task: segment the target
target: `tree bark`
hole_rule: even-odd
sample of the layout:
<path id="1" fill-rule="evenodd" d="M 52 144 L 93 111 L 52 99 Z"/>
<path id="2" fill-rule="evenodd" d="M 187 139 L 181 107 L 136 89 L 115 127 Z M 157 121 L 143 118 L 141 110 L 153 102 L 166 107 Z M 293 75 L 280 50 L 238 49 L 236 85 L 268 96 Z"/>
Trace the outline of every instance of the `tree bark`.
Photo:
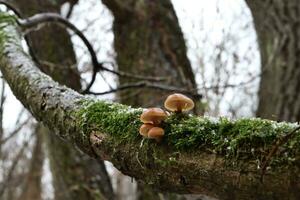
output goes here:
<path id="1" fill-rule="evenodd" d="M 247 2 L 252 13 L 257 34 L 261 56 L 262 73 L 259 91 L 259 103 L 256 115 L 265 118 L 269 118 L 281 121 L 300 121 L 300 97 L 299 93 L 300 85 L 300 44 L 298 40 L 300 37 L 300 26 L 299 22 L 300 12 L 300 6 L 299 1 L 295 0 L 287 1 L 274 0 L 270 1 L 248 0 Z"/>
<path id="2" fill-rule="evenodd" d="M 117 54 L 116 61 L 118 65 L 118 69 L 128 73 L 140 74 L 145 76 L 149 76 L 157 77 L 164 76 L 169 79 L 167 84 L 181 88 L 186 88 L 193 89 L 197 88 L 195 81 L 193 72 L 189 61 L 186 55 L 186 48 L 184 39 L 174 9 L 170 0 L 156 1 L 138 1 L 129 0 L 125 2 L 115 0 L 103 1 L 102 2 L 111 10 L 114 15 L 113 32 L 114 30 L 114 46 Z M 163 107 L 163 101 L 170 92 L 154 89 L 150 90 L 145 88 L 141 88 L 118 93 L 119 101 L 123 104 L 130 105 L 136 107 L 152 107 L 156 106 Z M 146 184 L 138 184 L 138 199 L 159 199 L 158 193 L 152 190 Z M 131 79 L 119 77 L 119 84 L 121 86 L 130 83 L 138 83 L 140 80 Z M 125 21 L 123 16 L 118 14 L 127 12 Z M 176 197 L 173 194 L 173 199 Z"/>
<path id="3" fill-rule="evenodd" d="M 79 198 L 80 199 L 98 199 L 100 198 L 113 199 L 113 192 L 109 177 L 105 168 L 103 161 L 97 161 L 88 157 L 75 149 L 71 145 L 61 141 L 61 139 L 53 135 L 46 129 L 44 129 L 45 135 L 44 139 L 47 147 L 54 184 L 55 192 L 55 200 L 63 199 L 63 200 Z M 53 25 L 38 31 L 32 32 L 29 36 L 29 41 L 33 51 L 39 62 L 39 66 L 41 70 L 52 77 L 56 81 L 78 91 L 81 89 L 80 76 L 76 66 L 76 61 L 72 43 L 68 32 L 63 27 Z M 19 0 L 14 3 L 19 7 L 21 12 L 26 16 L 30 16 L 38 12 L 60 12 L 60 7 L 65 1 L 58 2 L 29 0 Z"/>
<path id="4" fill-rule="evenodd" d="M 186 55 L 186 48 L 182 33 L 178 23 L 178 20 L 171 2 L 167 0 L 160 1 L 156 0 L 152 1 L 136 1 L 130 0 L 126 1 L 114 0 L 101 0 L 112 12 L 114 16 L 113 30 L 114 34 L 114 46 L 117 53 L 116 59 L 119 69 L 126 72 L 140 75 L 158 77 L 163 77 L 167 78 L 166 84 L 178 87 L 192 90 L 196 88 L 196 84 L 191 66 Z M 134 106 L 143 106 L 147 107 L 157 105 L 161 105 L 165 97 L 171 92 L 165 92 L 152 89 L 142 88 L 137 91 L 136 89 L 126 90 L 126 92 L 118 94 L 122 102 Z M 137 80 L 119 77 L 119 84 L 121 85 L 136 82 Z"/>
<path id="5" fill-rule="evenodd" d="M 12 23 L 12 18 L 1 15 L 0 20 L 0 50 L 0 66 L 3 76 L 10 86 L 14 94 L 32 114 L 37 120 L 42 122 L 63 139 L 72 143 L 89 155 L 110 161 L 123 173 L 141 180 L 165 192 L 168 191 L 180 193 L 199 193 L 226 199 L 296 199 L 300 189 L 299 181 L 300 155 L 300 143 L 299 130 L 294 137 L 281 147 L 277 154 L 272 157 L 273 163 L 264 175 L 262 180 L 260 165 L 267 152 L 279 138 L 296 129 L 297 125 L 288 123 L 278 123 L 270 120 L 254 119 L 242 119 L 235 121 L 223 118 L 218 120 L 209 118 L 174 114 L 167 119 L 164 126 L 166 134 L 162 143 L 158 144 L 153 141 L 145 141 L 141 146 L 141 137 L 137 134 L 141 123 L 139 119 L 142 109 L 134 109 L 121 104 L 105 102 L 82 96 L 70 89 L 59 85 L 41 72 L 24 52 L 21 47 L 21 39 L 16 24 Z"/>

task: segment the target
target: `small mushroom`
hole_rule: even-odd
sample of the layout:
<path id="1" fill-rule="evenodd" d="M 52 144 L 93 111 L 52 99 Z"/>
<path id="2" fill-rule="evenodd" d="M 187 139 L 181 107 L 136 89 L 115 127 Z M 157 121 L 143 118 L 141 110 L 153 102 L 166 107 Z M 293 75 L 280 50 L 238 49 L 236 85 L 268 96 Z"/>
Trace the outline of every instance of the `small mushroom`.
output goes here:
<path id="1" fill-rule="evenodd" d="M 151 128 L 148 132 L 148 138 L 154 139 L 158 142 L 160 142 L 162 138 L 164 135 L 164 129 L 163 129 L 159 127 L 155 127 Z"/>
<path id="2" fill-rule="evenodd" d="M 169 110 L 169 111 L 176 112 L 188 111 L 194 108 L 194 104 L 193 100 L 186 96 L 182 94 L 176 93 L 175 94 L 169 95 L 165 101 L 164 104 L 165 108 Z"/>
<path id="3" fill-rule="evenodd" d="M 157 125 L 161 123 L 161 121 L 162 121 L 167 118 L 167 116 L 166 112 L 159 108 L 148 108 L 150 109 L 146 109 L 142 114 L 140 118 L 141 121 L 146 124 L 153 124 Z"/>
<path id="4" fill-rule="evenodd" d="M 154 126 L 151 124 L 144 124 L 140 127 L 139 131 L 140 135 L 145 136 L 143 137 L 148 137 L 148 134 L 149 130 L 153 128 Z"/>

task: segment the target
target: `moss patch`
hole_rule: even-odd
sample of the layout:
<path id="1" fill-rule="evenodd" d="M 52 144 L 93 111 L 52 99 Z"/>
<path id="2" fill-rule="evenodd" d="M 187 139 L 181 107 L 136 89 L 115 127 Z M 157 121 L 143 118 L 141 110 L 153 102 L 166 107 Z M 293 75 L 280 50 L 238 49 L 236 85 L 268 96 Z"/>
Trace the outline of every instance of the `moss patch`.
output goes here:
<path id="1" fill-rule="evenodd" d="M 139 119 L 139 117 L 142 113 L 142 109 L 133 109 L 127 106 L 115 103 L 109 103 L 102 101 L 94 101 L 90 101 L 82 102 L 83 108 L 79 113 L 81 120 L 81 125 L 84 131 L 88 134 L 94 131 L 99 131 L 103 133 L 109 134 L 120 139 L 130 141 L 128 140 L 133 140 L 139 138 L 139 128 L 142 124 Z"/>
<path id="2" fill-rule="evenodd" d="M 299 125 L 285 122 L 278 123 L 274 121 L 256 118 L 244 119 L 240 119 L 235 121 L 224 118 L 213 119 L 208 117 L 196 117 L 192 116 L 180 117 L 173 115 L 166 122 L 166 135 L 165 139 L 167 144 L 177 150 L 182 150 L 189 151 L 195 149 L 219 154 L 230 158 L 247 160 L 254 159 L 260 164 L 278 139 L 284 136 L 295 129 Z M 277 155 L 274 156 L 273 163 L 287 162 L 292 163 L 297 160 L 300 150 L 300 135 L 298 131 L 292 139 L 282 146 L 280 148 Z"/>
<path id="3" fill-rule="evenodd" d="M 6 33 L 4 32 L 6 31 L 2 31 L 7 25 L 11 25 L 16 24 L 16 19 L 17 19 L 15 15 L 9 15 L 8 13 L 4 12 L 0 12 L 0 46 L 2 50 L 3 48 L 4 41 L 8 39 L 8 37 Z"/>
<path id="4" fill-rule="evenodd" d="M 162 125 L 166 134 L 161 145 L 171 148 L 174 152 L 199 150 L 223 155 L 230 158 L 246 160 L 255 159 L 261 162 L 277 139 L 287 134 L 297 127 L 297 124 L 282 122 L 281 123 L 257 118 L 241 119 L 235 121 L 222 117 L 217 119 L 206 117 L 197 117 L 189 115 L 178 115 L 172 114 Z M 81 125 L 86 135 L 94 131 L 99 131 L 110 135 L 118 141 L 125 142 L 141 141 L 142 137 L 138 133 L 139 128 L 142 124 L 139 119 L 143 109 L 135 109 L 119 104 L 100 101 L 91 101 L 83 102 L 83 109 L 79 112 L 81 120 Z M 297 161 L 300 149 L 300 135 L 298 131 L 295 136 L 280 148 L 277 155 L 275 155 L 271 164 L 286 162 L 293 163 Z M 146 139 L 146 145 L 150 141 Z"/>

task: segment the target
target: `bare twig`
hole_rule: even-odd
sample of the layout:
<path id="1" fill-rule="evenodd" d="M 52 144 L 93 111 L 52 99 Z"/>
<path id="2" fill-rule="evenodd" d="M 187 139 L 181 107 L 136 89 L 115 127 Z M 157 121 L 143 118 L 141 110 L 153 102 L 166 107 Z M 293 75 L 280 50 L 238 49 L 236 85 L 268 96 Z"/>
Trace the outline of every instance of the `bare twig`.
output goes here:
<path id="1" fill-rule="evenodd" d="M 15 13 L 15 16 L 16 14 L 18 18 L 22 18 L 22 16 L 18 9 L 13 6 L 13 5 L 6 1 L 0 0 L 0 4 L 2 4 L 6 6 L 7 8 Z"/>
<path id="2" fill-rule="evenodd" d="M 18 19 L 19 23 L 25 30 L 30 32 L 32 29 L 38 25 L 42 25 L 50 22 L 57 23 L 61 24 L 70 29 L 81 39 L 87 48 L 90 54 L 92 62 L 93 67 L 93 71 L 92 78 L 86 89 L 83 91 L 85 92 L 89 91 L 91 87 L 94 83 L 96 79 L 97 72 L 101 71 L 101 70 L 109 72 L 116 75 L 125 77 L 130 78 L 146 80 L 153 81 L 158 81 L 165 80 L 160 77 L 149 77 L 138 75 L 113 70 L 108 68 L 103 65 L 110 62 L 99 62 L 95 51 L 92 45 L 80 30 L 70 22 L 57 13 L 40 13 L 26 19 Z"/>
<path id="3" fill-rule="evenodd" d="M 2 196 L 5 190 L 8 186 L 10 181 L 11 181 L 13 174 L 14 171 L 17 166 L 20 159 L 22 158 L 23 154 L 29 143 L 27 140 L 26 143 L 25 141 L 22 147 L 16 155 L 12 162 L 11 166 L 8 172 L 6 178 L 5 176 L 4 180 L 1 185 L 0 190 L 0 197 Z"/>
<path id="4" fill-rule="evenodd" d="M 145 88 L 156 89 L 173 92 L 178 92 L 190 95 L 196 98 L 201 98 L 202 96 L 196 92 L 198 91 L 196 90 L 191 90 L 170 86 L 154 83 L 149 82 L 145 81 L 140 81 L 142 82 L 138 82 L 130 84 L 125 84 L 119 87 L 108 91 L 102 92 L 88 92 L 87 94 L 99 95 L 103 95 L 113 93 L 119 91 L 136 88 Z"/>
<path id="5" fill-rule="evenodd" d="M 0 141 L 0 145 L 2 145 L 12 138 L 26 125 L 31 119 L 32 118 L 29 118 L 27 119 L 11 132 L 8 136 L 1 140 Z"/>
<path id="6" fill-rule="evenodd" d="M 71 16 L 73 12 L 75 4 L 78 2 L 76 1 L 74 2 L 70 2 L 69 5 L 70 6 L 68 11 L 66 15 L 66 19 L 70 19 Z"/>
<path id="7" fill-rule="evenodd" d="M 6 99 L 5 92 L 5 82 L 6 81 L 2 80 L 0 100 L 0 141 L 2 140 L 3 136 L 3 115 L 4 107 L 4 103 Z M 1 143 L 0 145 L 0 156 L 1 154 Z"/>
<path id="8" fill-rule="evenodd" d="M 6 1 L 0 0 L 0 4 L 4 5 L 10 10 L 14 12 L 17 17 L 21 19 L 22 18 L 23 18 L 21 14 L 17 8 L 16 8 L 11 4 Z M 34 62 L 39 63 L 37 57 L 36 57 L 32 47 L 31 48 L 31 43 L 30 45 L 29 39 L 27 35 L 25 35 L 24 38 L 29 48 L 29 53 L 32 58 Z M 17 19 L 17 23 L 20 25 L 18 20 Z"/>

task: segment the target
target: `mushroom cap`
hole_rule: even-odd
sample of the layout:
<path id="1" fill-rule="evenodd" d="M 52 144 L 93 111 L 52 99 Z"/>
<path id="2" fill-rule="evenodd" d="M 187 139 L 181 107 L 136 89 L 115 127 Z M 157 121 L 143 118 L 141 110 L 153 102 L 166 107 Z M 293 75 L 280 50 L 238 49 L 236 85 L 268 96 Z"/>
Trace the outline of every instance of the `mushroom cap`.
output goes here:
<path id="1" fill-rule="evenodd" d="M 194 104 L 193 100 L 186 96 L 182 94 L 176 93 L 175 94 L 169 95 L 165 101 L 164 104 L 165 108 L 173 112 L 189 111 L 190 110 L 194 108 Z"/>
<path id="2" fill-rule="evenodd" d="M 144 124 L 140 127 L 139 131 L 140 135 L 145 136 L 143 137 L 148 137 L 148 134 L 149 130 L 153 128 L 154 126 L 151 124 Z"/>
<path id="3" fill-rule="evenodd" d="M 159 127 L 155 127 L 151 128 L 148 132 L 148 138 L 156 139 L 158 142 L 164 135 L 164 129 L 163 129 Z"/>
<path id="4" fill-rule="evenodd" d="M 149 108 L 144 111 L 141 116 L 140 119 L 143 123 L 154 124 L 160 124 L 161 122 L 162 121 L 167 118 L 167 116 L 166 112 L 159 108 Z"/>

